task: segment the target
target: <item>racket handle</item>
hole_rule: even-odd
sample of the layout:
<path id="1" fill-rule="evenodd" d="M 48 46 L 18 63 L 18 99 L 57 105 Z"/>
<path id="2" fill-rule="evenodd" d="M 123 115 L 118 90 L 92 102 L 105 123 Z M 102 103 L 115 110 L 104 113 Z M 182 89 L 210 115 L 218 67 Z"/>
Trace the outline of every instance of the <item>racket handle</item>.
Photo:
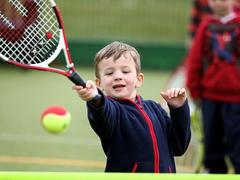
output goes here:
<path id="1" fill-rule="evenodd" d="M 86 83 L 80 76 L 77 72 L 72 72 L 69 77 L 69 78 L 75 85 L 79 85 L 85 87 L 86 87 Z"/>
<path id="2" fill-rule="evenodd" d="M 72 72 L 68 78 L 76 85 L 80 85 L 81 86 L 86 87 L 86 83 L 77 72 Z M 101 100 L 101 95 L 99 94 L 97 94 L 91 101 L 95 104 L 97 105 L 100 104 Z"/>

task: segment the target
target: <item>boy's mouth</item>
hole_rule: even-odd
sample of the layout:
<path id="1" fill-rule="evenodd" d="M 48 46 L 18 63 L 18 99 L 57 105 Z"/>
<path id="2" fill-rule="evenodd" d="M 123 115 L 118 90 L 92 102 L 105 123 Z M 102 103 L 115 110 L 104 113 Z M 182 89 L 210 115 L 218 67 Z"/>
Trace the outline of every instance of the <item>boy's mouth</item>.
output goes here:
<path id="1" fill-rule="evenodd" d="M 113 89 L 121 88 L 125 87 L 125 85 L 119 84 L 115 85 L 114 84 Z"/>

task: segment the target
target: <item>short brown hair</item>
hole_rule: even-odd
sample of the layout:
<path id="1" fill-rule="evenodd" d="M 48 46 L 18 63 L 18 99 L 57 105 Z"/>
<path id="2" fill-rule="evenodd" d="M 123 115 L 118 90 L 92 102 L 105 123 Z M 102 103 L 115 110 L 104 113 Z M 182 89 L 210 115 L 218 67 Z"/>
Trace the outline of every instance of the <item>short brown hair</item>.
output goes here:
<path id="1" fill-rule="evenodd" d="M 127 54 L 125 53 L 129 53 L 136 65 L 136 70 L 138 75 L 141 71 L 141 67 L 140 56 L 136 49 L 133 47 L 127 44 L 122 42 L 114 41 L 100 50 L 96 55 L 94 60 L 95 72 L 95 76 L 98 78 L 100 78 L 99 72 L 98 65 L 103 59 L 107 59 L 111 57 L 112 57 L 114 61 L 120 58 L 121 56 Z"/>

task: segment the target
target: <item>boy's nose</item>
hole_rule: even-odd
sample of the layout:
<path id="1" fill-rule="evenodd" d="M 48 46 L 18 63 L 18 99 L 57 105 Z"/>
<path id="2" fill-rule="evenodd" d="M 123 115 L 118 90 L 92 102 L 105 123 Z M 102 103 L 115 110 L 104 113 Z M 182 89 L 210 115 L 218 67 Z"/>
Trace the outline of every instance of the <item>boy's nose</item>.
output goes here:
<path id="1" fill-rule="evenodd" d="M 120 72 L 116 72 L 115 75 L 115 80 L 121 80 L 122 78 L 122 73 Z"/>

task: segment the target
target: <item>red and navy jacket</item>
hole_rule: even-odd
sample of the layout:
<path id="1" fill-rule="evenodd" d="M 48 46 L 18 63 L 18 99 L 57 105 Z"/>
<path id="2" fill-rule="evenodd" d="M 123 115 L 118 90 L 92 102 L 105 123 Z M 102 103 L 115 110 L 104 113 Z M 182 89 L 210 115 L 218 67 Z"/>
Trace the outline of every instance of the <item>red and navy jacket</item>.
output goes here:
<path id="1" fill-rule="evenodd" d="M 205 98 L 218 101 L 225 102 L 240 102 L 240 33 L 240 17 L 233 14 L 225 17 L 226 22 L 221 21 L 212 17 L 210 17 L 203 21 L 199 28 L 196 36 L 194 40 L 192 48 L 189 53 L 187 63 L 187 86 L 189 90 L 191 95 L 194 99 L 201 98 Z"/>
<path id="2" fill-rule="evenodd" d="M 181 108 L 170 108 L 171 120 L 160 105 L 150 100 L 144 100 L 139 96 L 136 97 L 137 103 L 127 99 L 113 99 L 102 94 L 102 101 L 101 105 L 96 107 L 93 103 L 89 102 L 87 103 L 88 111 L 88 116 L 91 126 L 100 138 L 104 152 L 107 158 L 105 172 L 141 172 L 170 173 L 176 172 L 175 164 L 173 156 L 181 156 L 186 150 L 190 141 L 191 136 L 190 127 L 190 120 L 189 109 L 187 101 L 185 103 Z"/>

